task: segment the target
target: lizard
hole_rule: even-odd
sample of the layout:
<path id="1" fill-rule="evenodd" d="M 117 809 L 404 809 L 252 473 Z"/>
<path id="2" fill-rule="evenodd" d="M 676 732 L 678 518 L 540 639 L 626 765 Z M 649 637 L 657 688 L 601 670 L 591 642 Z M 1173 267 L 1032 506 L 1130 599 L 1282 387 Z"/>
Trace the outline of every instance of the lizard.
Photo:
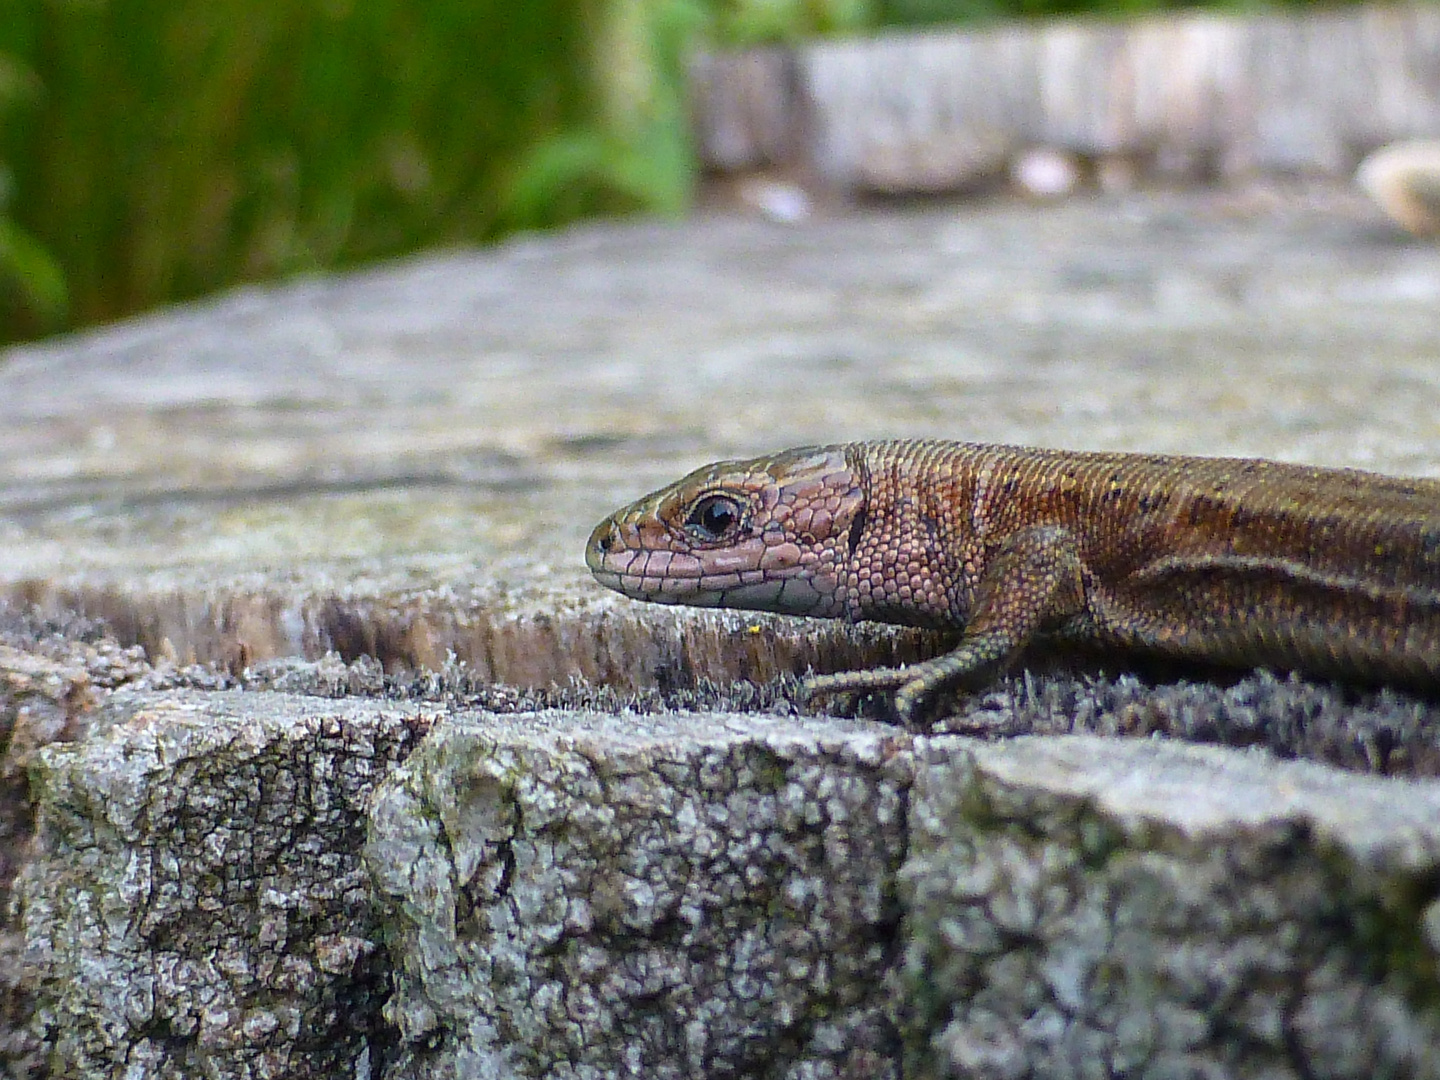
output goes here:
<path id="1" fill-rule="evenodd" d="M 805 700 L 834 693 L 890 692 L 897 718 L 913 727 L 919 707 L 944 687 L 984 684 L 1040 637 L 1242 667 L 1270 666 L 1318 675 L 1433 689 L 1440 686 L 1440 481 L 1254 459 L 1073 451 L 929 440 L 894 440 L 802 447 L 764 457 L 709 464 L 615 512 L 594 528 L 586 546 L 586 562 L 599 583 L 639 600 L 961 630 L 953 650 L 914 665 L 809 676 L 800 687 Z"/>

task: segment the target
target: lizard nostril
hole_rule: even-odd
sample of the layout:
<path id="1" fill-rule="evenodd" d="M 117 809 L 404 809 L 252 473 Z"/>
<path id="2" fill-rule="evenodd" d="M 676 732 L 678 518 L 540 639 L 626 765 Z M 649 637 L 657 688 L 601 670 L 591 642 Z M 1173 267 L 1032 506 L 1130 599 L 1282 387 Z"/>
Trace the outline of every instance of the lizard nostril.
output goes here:
<path id="1" fill-rule="evenodd" d="M 620 543 L 619 531 L 615 523 L 610 519 L 596 526 L 591 535 L 586 550 L 587 562 L 594 568 L 598 565 L 599 561 L 610 554 Z"/>

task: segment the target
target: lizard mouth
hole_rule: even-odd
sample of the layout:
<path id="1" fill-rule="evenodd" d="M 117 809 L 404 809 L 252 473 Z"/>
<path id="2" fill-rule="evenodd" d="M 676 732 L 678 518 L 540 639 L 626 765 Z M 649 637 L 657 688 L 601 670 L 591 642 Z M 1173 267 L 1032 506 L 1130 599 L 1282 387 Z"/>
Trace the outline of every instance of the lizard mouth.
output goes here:
<path id="1" fill-rule="evenodd" d="M 742 586 L 766 585 L 762 571 L 714 573 L 702 555 L 641 546 L 638 537 L 627 537 L 625 525 L 611 517 L 600 523 L 592 532 L 586 546 L 586 564 L 599 583 L 634 599 L 700 606 L 721 606 L 726 601 L 729 590 Z"/>

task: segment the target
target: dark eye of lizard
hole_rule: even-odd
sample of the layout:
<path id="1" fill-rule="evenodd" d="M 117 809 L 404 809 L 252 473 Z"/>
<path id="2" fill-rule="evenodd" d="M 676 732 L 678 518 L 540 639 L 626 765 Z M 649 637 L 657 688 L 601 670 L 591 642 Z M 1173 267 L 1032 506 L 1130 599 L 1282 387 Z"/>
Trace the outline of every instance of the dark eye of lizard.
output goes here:
<path id="1" fill-rule="evenodd" d="M 714 494 L 703 497 L 695 503 L 685 521 L 688 530 L 706 540 L 718 540 L 723 538 L 739 524 L 742 514 L 741 505 L 734 499 L 726 495 Z"/>

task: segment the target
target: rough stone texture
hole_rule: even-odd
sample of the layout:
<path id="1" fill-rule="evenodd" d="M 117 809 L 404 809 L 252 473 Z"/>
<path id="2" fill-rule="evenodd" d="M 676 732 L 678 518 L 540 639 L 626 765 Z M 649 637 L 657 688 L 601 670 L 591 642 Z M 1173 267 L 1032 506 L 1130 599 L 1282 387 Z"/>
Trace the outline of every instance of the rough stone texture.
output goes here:
<path id="1" fill-rule="evenodd" d="M 261 694 L 134 693 L 119 690 L 105 703 L 99 731 L 80 744 L 49 746 L 34 765 L 38 857 L 25 868 L 19 887 L 26 991 L 37 1000 L 29 1029 L 45 1046 L 49 1075 L 147 1077 L 330 1077 L 356 1074 L 357 1062 L 382 1053 L 388 1039 L 378 1013 L 389 987 L 379 928 L 359 859 L 365 795 L 434 719 L 411 707 Z"/>
<path id="2" fill-rule="evenodd" d="M 32 1074 L 49 1075 L 497 1077 L 521 1076 L 1374 1076 L 1429 1075 L 1440 1040 L 1440 782 L 1360 778 L 1313 764 L 1163 740 L 914 738 L 882 724 L 760 715 L 531 711 L 517 698 L 506 715 L 431 704 L 356 700 L 349 691 L 386 692 L 376 668 L 331 663 L 266 665 L 246 691 L 136 690 L 134 682 L 106 694 L 86 741 L 44 748 L 32 766 L 40 817 L 37 850 L 20 887 Z M 285 684 L 336 693 L 321 699 L 262 689 Z"/>
<path id="3" fill-rule="evenodd" d="M 1321 761 L 1354 771 L 1400 776 L 1440 776 L 1440 704 L 1388 689 L 1344 688 L 1261 671 L 1239 676 L 1225 671 L 1190 671 L 1179 677 L 1162 666 L 1077 675 L 1065 671 L 1070 658 L 1059 656 L 1031 661 L 1024 672 L 1003 679 L 982 693 L 938 703 L 943 716 L 935 730 L 998 736 L 1089 733 L 1136 737 L 1160 735 L 1236 747 L 1262 746 L 1281 756 Z"/>
<path id="4" fill-rule="evenodd" d="M 730 762 L 710 789 L 661 769 L 662 794 L 712 808 L 726 788 L 763 805 L 748 754 L 784 762 L 807 782 L 898 784 L 907 737 L 891 728 L 796 718 L 794 674 L 927 654 L 944 635 L 635 605 L 590 583 L 579 556 L 586 532 L 603 513 L 703 461 L 820 440 L 925 435 L 1103 448 L 1250 454 L 1415 473 L 1440 473 L 1440 251 L 1401 242 L 1360 197 L 1320 187 L 1077 201 L 1044 209 L 1001 202 L 894 207 L 785 228 L 715 215 L 681 225 L 611 224 L 230 297 L 6 354 L 0 362 L 0 781 L 5 866 L 25 879 L 1 944 L 0 1068 L 10 1076 L 129 1075 L 433 1074 L 461 1054 L 494 1051 L 483 1031 L 453 1024 L 459 995 L 480 986 L 463 966 L 427 970 L 423 953 L 370 946 L 416 939 L 434 912 L 359 873 L 366 792 L 417 742 L 407 722 L 465 713 L 477 776 L 508 754 L 538 777 L 576 779 L 578 789 L 512 787 L 499 804 L 606 835 L 595 784 L 639 830 L 640 808 L 605 777 L 672 746 L 677 760 Z M 1435 702 L 1250 673 L 1128 668 L 1117 658 L 1039 654 L 988 693 L 950 702 L 954 731 L 1168 735 L 1309 757 L 1359 771 L 1433 777 L 1440 768 Z M 709 978 L 716 1036 L 745 1029 L 749 982 L 720 985 L 738 955 L 718 933 L 763 935 L 765 882 L 819 880 L 821 867 L 884 898 L 899 893 L 830 859 L 824 833 L 785 833 L 767 833 L 811 863 L 756 862 L 765 875 L 693 931 L 637 933 L 641 951 Z M 862 994 L 813 1016 L 762 1016 L 776 1072 L 869 1067 L 886 1044 L 950 1061 L 919 1014 L 877 1015 Z M 507 988 L 505 1035 L 522 1065 L 581 1046 L 598 1056 L 653 1020 L 643 996 L 627 996 L 583 1034 Z M 1330 977 L 1380 1018 L 1370 1032 L 1428 1024 L 1424 993 L 1396 1004 L 1385 968 L 1357 969 L 1342 948 Z M 1370 919 L 1364 874 L 1347 893 L 1345 844 L 1307 846 L 1301 829 L 1284 880 L 1328 873 L 1336 921 Z M 1432 964 L 1425 870 L 1398 870 L 1415 888 L 1380 926 L 1397 963 Z M 781 905 L 773 916 L 807 948 L 833 944 L 847 995 L 875 960 L 875 937 L 829 938 Z M 553 912 L 508 929 L 526 977 L 551 978 L 574 957 L 544 951 Z M 484 874 L 452 888 L 467 928 L 507 916 Z M 436 785 L 385 788 L 425 812 L 385 825 L 423 839 L 447 797 Z M 865 806 L 850 816 L 851 841 L 881 860 L 902 857 L 912 838 L 872 831 Z M 660 816 L 648 851 L 683 860 L 700 826 Z M 1174 864 L 1173 881 L 1228 911 L 1196 855 Z M 1159 738 L 1133 781 L 1176 776 L 1185 753 Z M 819 1000 L 780 971 L 756 983 L 797 1011 Z M 1246 833 L 1217 829 L 1206 841 L 1217 860 L 1254 854 Z M 1202 770 L 1182 774 L 1243 808 L 1258 796 Z M 1405 819 L 1357 793 L 1356 822 L 1382 831 Z M 632 974 L 618 932 L 587 955 Z M 1156 830 L 1184 830 L 1176 806 L 1156 800 Z M 1083 774 L 1136 741 L 1097 742 Z M 473 956 L 472 940 L 439 936 L 436 955 Z M 1081 1016 L 1073 1029 L 1124 1041 L 1102 1018 Z M 898 748 L 882 777 L 869 749 L 879 740 Z M 1148 853 L 1146 833 L 1120 831 L 1123 852 Z M 381 1007 L 395 972 L 406 989 L 388 1018 Z M 435 994 L 433 1040 L 414 1004 Z M 607 865 L 647 879 L 624 848 Z M 1026 1030 L 1025 1054 L 1043 1052 L 1047 1029 Z M 1344 774 L 1329 783 L 1362 794 L 1369 779 Z M 443 868 L 451 850 L 438 840 L 425 865 Z M 749 1052 L 713 1049 L 718 1068 Z M 1319 953 L 1288 952 L 1297 973 Z M 578 848 L 555 871 L 586 866 Z"/>
<path id="5" fill-rule="evenodd" d="M 719 217 L 682 225 L 600 225 L 485 252 L 432 257 L 365 274 L 244 293 L 82 337 L 9 352 L 0 367 L 0 595 L 58 612 L 79 608 L 156 657 L 219 662 L 233 670 L 281 655 L 375 655 L 387 669 L 436 667 L 451 653 L 493 679 L 527 687 L 589 678 L 633 690 L 877 660 L 896 635 L 878 630 L 862 641 L 833 626 L 646 609 L 593 587 L 578 556 L 588 529 L 608 510 L 708 459 L 854 437 L 932 435 L 1093 448 L 1230 453 L 1434 474 L 1440 435 L 1440 386 L 1433 377 L 1433 343 L 1440 338 L 1440 264 L 1434 251 L 1396 243 L 1361 197 L 1322 191 L 1081 201 L 1041 211 L 1003 202 L 893 210 L 789 228 Z"/>
<path id="6" fill-rule="evenodd" d="M 22 978 L 24 939 L 12 915 L 12 887 L 30 846 L 35 816 L 27 772 L 45 745 L 75 740 L 84 734 L 102 699 L 114 688 L 151 671 L 138 645 L 124 649 L 85 619 L 48 627 L 25 618 L 13 619 L 0 614 L 0 1077 L 37 1075 L 46 1052 L 42 1041 L 31 1028 L 34 987 Z"/>
<path id="7" fill-rule="evenodd" d="M 1431 1077 L 1440 1075 L 1440 891 L 1440 784 L 1353 779 L 1313 765 L 1175 744 L 1029 738 L 957 751 L 953 744 L 934 742 L 924 752 L 910 806 L 910 847 L 902 875 L 904 957 L 893 980 L 912 1075 L 976 1078 L 1149 1076 L 1158 1077 Z"/>
<path id="8" fill-rule="evenodd" d="M 405 1048 L 389 1077 L 899 1077 L 895 1038 L 884 1012 L 883 976 L 895 944 L 894 874 L 904 851 L 909 739 L 884 729 L 822 721 L 776 726 L 762 718 L 717 714 L 631 719 L 583 714 L 519 714 L 509 719 L 454 717 L 389 778 L 375 804 L 365 860 L 389 909 L 399 981 L 385 1015 L 398 1026 Z"/>

